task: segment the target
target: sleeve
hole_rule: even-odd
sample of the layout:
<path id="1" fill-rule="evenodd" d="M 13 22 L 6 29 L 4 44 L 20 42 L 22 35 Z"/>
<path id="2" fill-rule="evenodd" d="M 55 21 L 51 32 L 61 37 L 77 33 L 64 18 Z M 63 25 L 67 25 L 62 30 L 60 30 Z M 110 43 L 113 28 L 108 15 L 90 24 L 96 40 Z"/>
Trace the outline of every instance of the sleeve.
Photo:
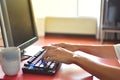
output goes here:
<path id="1" fill-rule="evenodd" d="M 120 64 L 120 44 L 116 44 L 115 46 L 114 44 L 114 48 L 116 53 L 116 55 Z"/>

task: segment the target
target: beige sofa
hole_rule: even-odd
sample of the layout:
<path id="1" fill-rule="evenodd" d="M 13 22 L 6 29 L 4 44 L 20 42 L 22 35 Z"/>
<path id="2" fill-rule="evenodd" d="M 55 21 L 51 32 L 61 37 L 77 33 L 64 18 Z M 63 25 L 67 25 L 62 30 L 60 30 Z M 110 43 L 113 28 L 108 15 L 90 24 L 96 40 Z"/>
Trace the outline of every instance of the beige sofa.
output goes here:
<path id="1" fill-rule="evenodd" d="M 45 32 L 50 33 L 60 33 L 73 34 L 77 34 L 92 35 L 96 35 L 97 29 L 97 20 L 94 18 L 83 18 L 82 17 L 80 18 L 81 17 L 77 18 L 73 17 L 75 18 L 70 18 L 56 17 L 46 17 L 45 20 Z"/>

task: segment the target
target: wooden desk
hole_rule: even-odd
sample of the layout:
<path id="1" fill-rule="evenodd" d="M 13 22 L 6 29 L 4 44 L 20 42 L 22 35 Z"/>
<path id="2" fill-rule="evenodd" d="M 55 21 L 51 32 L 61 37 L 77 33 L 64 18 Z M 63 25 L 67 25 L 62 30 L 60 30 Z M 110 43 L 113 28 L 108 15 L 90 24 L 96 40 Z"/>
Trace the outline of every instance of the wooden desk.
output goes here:
<path id="1" fill-rule="evenodd" d="M 2 70 L 1 68 L 1 64 L 0 67 L 0 80 L 100 80 L 96 78 L 84 70 L 78 66 L 73 64 L 68 65 L 66 64 L 62 64 L 59 70 L 55 75 L 51 76 L 44 75 L 30 74 L 23 74 L 22 70 L 21 68 L 19 72 L 16 76 L 6 76 Z M 110 65 L 120 66 L 120 65 L 117 60 L 113 60 L 105 59 L 96 57 L 92 58 L 94 57 L 91 58 L 90 56 L 91 59 L 95 61 L 104 63 Z M 25 61 L 22 61 L 21 63 L 21 67 L 22 69 L 22 66 Z"/>

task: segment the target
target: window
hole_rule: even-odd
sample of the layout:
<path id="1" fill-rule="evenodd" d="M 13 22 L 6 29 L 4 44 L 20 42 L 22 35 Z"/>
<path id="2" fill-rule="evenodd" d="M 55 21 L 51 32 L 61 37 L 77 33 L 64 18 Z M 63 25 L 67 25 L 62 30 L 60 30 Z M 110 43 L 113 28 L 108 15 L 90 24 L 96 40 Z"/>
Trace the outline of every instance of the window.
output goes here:
<path id="1" fill-rule="evenodd" d="M 76 4 L 76 0 L 33 0 L 33 4 L 35 8 L 35 13 L 36 17 L 40 17 L 38 18 L 49 16 L 65 17 L 75 17 L 76 15 L 77 5 Z"/>
<path id="2" fill-rule="evenodd" d="M 38 17 L 54 16 L 61 17 L 77 17 L 81 16 L 92 17 L 99 17 L 100 15 L 100 6 L 101 0 L 33 0 L 35 9 L 35 15 Z"/>
<path id="3" fill-rule="evenodd" d="M 90 17 L 97 18 L 97 19 L 99 25 L 100 15 L 100 10 L 101 0 L 78 0 L 78 16 L 83 17 Z"/>

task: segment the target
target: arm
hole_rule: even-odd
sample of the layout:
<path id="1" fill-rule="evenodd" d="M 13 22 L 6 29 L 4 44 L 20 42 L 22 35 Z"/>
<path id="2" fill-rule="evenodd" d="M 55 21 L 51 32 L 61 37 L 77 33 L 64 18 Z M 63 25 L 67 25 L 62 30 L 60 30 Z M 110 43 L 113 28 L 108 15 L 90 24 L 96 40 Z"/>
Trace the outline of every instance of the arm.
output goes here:
<path id="1" fill-rule="evenodd" d="M 77 51 L 78 50 L 83 51 L 90 54 L 101 57 L 106 58 L 117 58 L 115 52 L 113 45 L 88 45 L 76 44 L 78 45 L 74 44 L 64 43 L 60 43 L 58 44 L 53 44 L 53 46 L 56 46 L 61 47 L 67 49 L 71 51 Z"/>
<path id="2" fill-rule="evenodd" d="M 92 74 L 93 75 L 101 79 L 112 80 L 120 80 L 120 69 L 119 67 L 111 66 L 100 63 L 98 63 L 92 60 L 87 57 L 80 55 L 82 54 L 77 55 L 79 54 L 76 55 L 76 53 L 65 49 L 60 47 L 50 46 L 46 46 L 42 48 L 46 49 L 46 51 L 44 55 L 43 56 L 44 61 L 50 61 L 54 60 L 60 62 L 68 64 L 72 64 L 72 63 L 77 65 L 81 67 L 85 70 Z M 84 54 L 86 54 L 85 52 Z"/>
<path id="3" fill-rule="evenodd" d="M 114 48 L 112 45 L 78 45 L 78 49 L 87 53 L 97 56 L 105 58 L 110 58 L 117 59 Z"/>
<path id="4" fill-rule="evenodd" d="M 98 63 L 90 59 L 80 55 L 75 56 L 77 55 L 74 56 L 71 58 L 74 64 L 75 64 L 81 67 L 93 75 L 103 80 L 120 80 L 120 76 L 119 78 L 120 74 L 120 68 L 119 67 L 111 66 L 100 63 Z"/>

